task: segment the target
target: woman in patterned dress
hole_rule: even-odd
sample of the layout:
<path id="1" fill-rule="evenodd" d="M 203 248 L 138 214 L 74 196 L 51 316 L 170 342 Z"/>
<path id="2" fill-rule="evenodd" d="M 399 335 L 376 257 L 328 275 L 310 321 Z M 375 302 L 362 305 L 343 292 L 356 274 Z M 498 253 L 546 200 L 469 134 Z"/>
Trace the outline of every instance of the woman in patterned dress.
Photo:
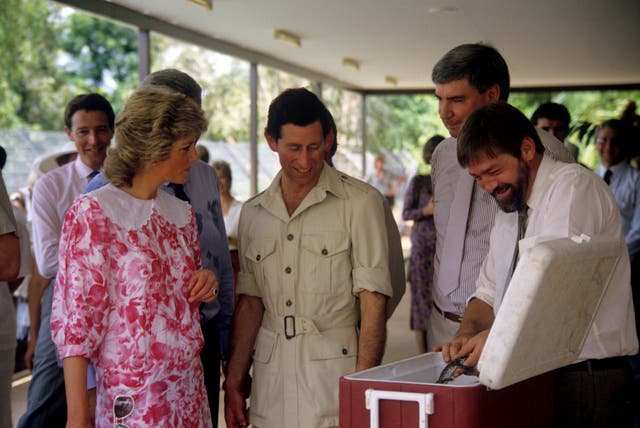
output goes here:
<path id="1" fill-rule="evenodd" d="M 433 218 L 433 210 L 432 187 L 430 175 L 416 175 L 411 180 L 405 195 L 403 214 L 403 220 L 414 220 L 411 232 L 411 250 L 409 262 L 408 279 L 411 291 L 411 329 L 415 331 L 417 343 L 420 353 L 427 352 L 426 343 L 427 320 L 431 311 L 432 303 L 433 258 L 435 251 L 436 233 Z M 423 159 L 426 164 L 430 164 L 433 151 L 438 143 L 445 138 L 438 135 L 429 139 L 423 149 Z"/>
<path id="2" fill-rule="evenodd" d="M 68 427 L 90 427 L 87 399 L 86 370 L 89 360 L 94 363 L 97 379 L 96 427 L 207 427 L 211 425 L 201 362 L 198 357 L 203 341 L 198 312 L 199 303 L 212 301 L 217 295 L 218 286 L 212 271 L 201 269 L 196 219 L 188 204 L 159 189 L 163 182 L 185 183 L 190 165 L 197 160 L 195 144 L 207 125 L 201 108 L 190 98 L 163 88 L 151 87 L 135 91 L 117 117 L 115 132 L 115 147 L 110 150 L 103 170 L 110 184 L 77 199 L 67 213 L 63 226 L 59 254 L 59 270 L 55 289 L 51 324 L 53 337 L 63 362 L 68 406 Z"/>

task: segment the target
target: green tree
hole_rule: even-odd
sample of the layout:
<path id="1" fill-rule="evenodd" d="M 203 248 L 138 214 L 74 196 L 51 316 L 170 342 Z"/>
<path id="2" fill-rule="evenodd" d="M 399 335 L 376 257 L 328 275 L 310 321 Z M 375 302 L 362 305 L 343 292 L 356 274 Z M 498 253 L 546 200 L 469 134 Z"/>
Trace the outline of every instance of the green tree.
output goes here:
<path id="1" fill-rule="evenodd" d="M 367 139 L 369 151 L 378 151 L 383 147 L 397 151 L 408 150 L 420 159 L 420 151 L 426 140 L 437 133 L 448 137 L 448 131 L 444 128 L 438 115 L 438 104 L 436 98 L 431 95 L 394 95 L 390 96 L 372 96 L 367 99 Z"/>
<path id="2" fill-rule="evenodd" d="M 59 100 L 59 93 L 64 82 L 55 67 L 57 47 L 57 26 L 55 18 L 59 13 L 59 8 L 42 0 L 1 0 L 0 5 L 0 78 L 0 127 L 7 128 L 28 125 L 43 129 L 60 129 L 60 107 L 64 105 L 64 100 Z"/>
<path id="3" fill-rule="evenodd" d="M 75 92 L 105 92 L 117 112 L 128 96 L 138 86 L 138 64 L 137 35 L 136 31 L 128 27 L 83 13 L 71 13 L 61 31 L 59 45 L 64 53 L 61 58 L 64 62 L 61 66 L 65 81 Z"/>
<path id="4" fill-rule="evenodd" d="M 205 114 L 210 123 L 208 129 L 203 137 L 215 141 L 222 141 L 233 142 L 249 140 L 249 70 L 248 63 L 201 47 L 187 44 L 155 33 L 152 39 L 152 46 L 160 46 L 158 54 L 153 57 L 153 71 L 168 68 L 176 68 L 194 77 L 203 88 L 202 101 Z"/>

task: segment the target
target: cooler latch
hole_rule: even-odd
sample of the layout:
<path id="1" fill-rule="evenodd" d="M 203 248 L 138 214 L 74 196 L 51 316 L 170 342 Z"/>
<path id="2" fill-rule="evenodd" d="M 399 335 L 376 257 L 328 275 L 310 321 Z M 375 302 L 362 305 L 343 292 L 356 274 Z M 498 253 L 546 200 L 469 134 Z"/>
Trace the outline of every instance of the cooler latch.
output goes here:
<path id="1" fill-rule="evenodd" d="M 367 389 L 365 392 L 365 406 L 370 412 L 370 428 L 379 428 L 379 400 L 408 401 L 417 402 L 419 407 L 419 428 L 428 428 L 428 420 L 427 415 L 434 414 L 434 402 L 433 393 L 418 393 L 402 392 Z"/>

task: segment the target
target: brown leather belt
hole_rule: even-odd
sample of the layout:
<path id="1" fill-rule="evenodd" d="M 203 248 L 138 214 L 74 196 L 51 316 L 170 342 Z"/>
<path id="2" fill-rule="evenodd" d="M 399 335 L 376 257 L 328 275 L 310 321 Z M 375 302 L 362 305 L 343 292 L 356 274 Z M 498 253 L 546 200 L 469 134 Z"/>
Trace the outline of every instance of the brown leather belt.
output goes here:
<path id="1" fill-rule="evenodd" d="M 436 311 L 442 315 L 447 319 L 454 322 L 459 323 L 462 321 L 462 316 L 449 312 L 444 312 L 434 303 L 433 302 L 433 306 Z"/>

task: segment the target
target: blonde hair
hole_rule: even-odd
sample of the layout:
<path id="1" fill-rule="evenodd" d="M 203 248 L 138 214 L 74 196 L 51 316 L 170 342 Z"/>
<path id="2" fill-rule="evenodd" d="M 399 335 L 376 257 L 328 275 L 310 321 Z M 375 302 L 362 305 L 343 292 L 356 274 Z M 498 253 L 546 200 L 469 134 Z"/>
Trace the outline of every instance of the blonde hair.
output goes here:
<path id="1" fill-rule="evenodd" d="M 207 123 L 202 110 L 191 98 L 163 87 L 153 86 L 135 90 L 117 116 L 115 124 L 115 146 L 110 148 L 104 167 L 104 174 L 114 186 L 131 186 L 133 177 L 143 169 L 168 158 L 173 145 L 178 139 L 189 136 L 199 136 L 207 129 Z"/>

